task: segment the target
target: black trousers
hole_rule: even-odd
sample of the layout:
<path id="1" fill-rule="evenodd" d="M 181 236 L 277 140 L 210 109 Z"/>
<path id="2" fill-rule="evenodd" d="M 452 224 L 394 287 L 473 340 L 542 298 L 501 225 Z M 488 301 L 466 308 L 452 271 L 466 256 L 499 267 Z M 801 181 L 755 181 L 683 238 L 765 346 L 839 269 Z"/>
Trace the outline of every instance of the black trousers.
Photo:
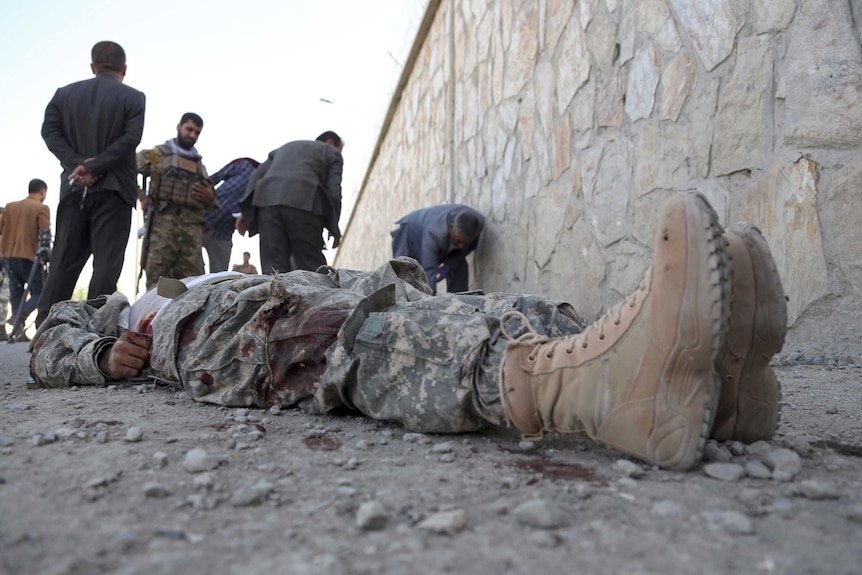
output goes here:
<path id="1" fill-rule="evenodd" d="M 327 263 L 323 254 L 324 243 L 322 235 L 324 227 L 324 217 L 302 210 L 285 206 L 268 206 L 258 208 L 261 262 L 261 273 L 269 274 L 275 271 L 283 273 L 298 269 L 303 270 L 314 271 Z"/>
<path id="2" fill-rule="evenodd" d="M 131 206 L 124 202 L 116 191 L 103 190 L 89 193 L 81 204 L 82 192 L 70 193 L 60 200 L 56 216 L 56 231 L 49 271 L 38 305 L 37 325 L 44 321 L 53 304 L 71 298 L 80 274 L 89 257 L 93 255 L 93 273 L 89 284 L 88 299 L 116 291 L 116 285 L 122 270 L 131 224 Z"/>

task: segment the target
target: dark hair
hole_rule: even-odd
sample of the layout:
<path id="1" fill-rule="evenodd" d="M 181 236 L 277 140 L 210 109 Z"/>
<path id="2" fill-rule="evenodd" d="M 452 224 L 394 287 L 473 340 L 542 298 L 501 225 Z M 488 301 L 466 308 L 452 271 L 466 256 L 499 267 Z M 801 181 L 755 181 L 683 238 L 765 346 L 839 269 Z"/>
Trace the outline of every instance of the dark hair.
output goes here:
<path id="1" fill-rule="evenodd" d="M 29 182 L 28 193 L 30 194 L 34 194 L 42 191 L 47 189 L 47 185 L 46 182 L 40 179 L 33 179 Z"/>
<path id="2" fill-rule="evenodd" d="M 117 43 L 110 41 L 101 41 L 94 45 L 91 52 L 91 60 L 96 70 L 108 70 L 116 72 L 122 72 L 126 63 L 126 56 L 122 47 Z"/>
<path id="3" fill-rule="evenodd" d="M 200 128 L 203 128 L 204 123 L 201 117 L 197 114 L 191 112 L 187 112 L 182 115 L 180 122 L 181 125 L 189 121 L 193 122 L 196 125 Z"/>
<path id="4" fill-rule="evenodd" d="M 452 224 L 453 230 L 471 241 L 476 238 L 481 230 L 481 226 L 479 220 L 474 214 L 467 212 L 462 212 L 456 216 Z"/>
<path id="5" fill-rule="evenodd" d="M 316 138 L 316 141 L 325 142 L 332 140 L 336 146 L 341 146 L 342 142 L 341 138 L 333 131 L 325 131 Z"/>

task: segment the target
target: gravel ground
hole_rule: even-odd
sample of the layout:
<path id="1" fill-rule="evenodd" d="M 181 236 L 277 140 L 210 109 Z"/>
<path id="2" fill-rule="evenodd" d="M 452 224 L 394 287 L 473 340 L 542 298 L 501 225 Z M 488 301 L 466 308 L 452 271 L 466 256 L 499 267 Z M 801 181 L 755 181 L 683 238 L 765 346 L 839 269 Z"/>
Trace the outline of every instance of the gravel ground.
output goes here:
<path id="1" fill-rule="evenodd" d="M 854 366 L 786 365 L 775 368 L 785 388 L 780 433 L 771 443 L 708 443 L 703 466 L 688 472 L 669 472 L 648 466 L 575 436 L 553 435 L 538 443 L 523 442 L 512 429 L 454 436 L 411 434 L 397 426 L 351 415 L 320 417 L 293 410 L 227 409 L 196 403 L 175 389 L 130 383 L 65 390 L 27 390 L 27 344 L 0 344 L 0 574 L 212 574 L 551 573 L 860 573 L 862 549 L 862 369 Z"/>

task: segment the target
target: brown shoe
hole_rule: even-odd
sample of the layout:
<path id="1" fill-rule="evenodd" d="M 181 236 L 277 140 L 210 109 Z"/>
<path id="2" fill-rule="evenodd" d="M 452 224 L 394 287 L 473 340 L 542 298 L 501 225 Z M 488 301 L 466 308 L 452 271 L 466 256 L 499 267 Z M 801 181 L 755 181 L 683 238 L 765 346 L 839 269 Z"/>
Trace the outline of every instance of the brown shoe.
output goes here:
<path id="1" fill-rule="evenodd" d="M 714 366 L 719 347 L 725 336 L 729 304 L 729 270 L 724 241 L 716 214 L 702 195 L 689 193 L 674 196 L 665 207 L 659 225 L 653 262 L 640 288 L 579 335 L 553 339 L 528 333 L 509 343 L 501 366 L 500 391 L 508 418 L 529 437 L 541 437 L 544 431 L 583 432 L 598 442 L 666 468 L 686 470 L 698 462 L 713 421 L 720 385 Z"/>
<path id="2" fill-rule="evenodd" d="M 722 383 L 720 399 L 711 438 L 718 440 L 735 440 L 747 443 L 772 439 L 779 421 L 781 392 L 780 385 L 770 365 L 771 358 L 781 350 L 785 339 L 787 320 L 787 302 L 780 277 L 768 245 L 758 228 L 747 222 L 739 222 L 726 231 L 733 274 L 731 308 L 726 344 L 722 350 L 717 367 Z"/>

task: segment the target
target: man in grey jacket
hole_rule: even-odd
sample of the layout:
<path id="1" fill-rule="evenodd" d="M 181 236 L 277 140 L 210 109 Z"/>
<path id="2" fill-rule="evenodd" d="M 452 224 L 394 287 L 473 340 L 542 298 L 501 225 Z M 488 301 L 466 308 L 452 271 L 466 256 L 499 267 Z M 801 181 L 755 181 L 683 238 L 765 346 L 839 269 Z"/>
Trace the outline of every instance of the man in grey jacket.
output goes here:
<path id="1" fill-rule="evenodd" d="M 292 141 L 271 152 L 267 160 L 259 166 L 252 176 L 240 205 L 242 214 L 237 221 L 237 228 L 241 234 L 260 235 L 262 273 L 287 272 L 299 269 L 313 271 L 326 264 L 322 232 L 325 228 L 333 239 L 332 249 L 339 245 L 341 235 L 338 225 L 341 209 L 341 184 L 343 165 L 342 151 L 344 143 L 335 132 L 325 131 L 314 141 Z"/>

